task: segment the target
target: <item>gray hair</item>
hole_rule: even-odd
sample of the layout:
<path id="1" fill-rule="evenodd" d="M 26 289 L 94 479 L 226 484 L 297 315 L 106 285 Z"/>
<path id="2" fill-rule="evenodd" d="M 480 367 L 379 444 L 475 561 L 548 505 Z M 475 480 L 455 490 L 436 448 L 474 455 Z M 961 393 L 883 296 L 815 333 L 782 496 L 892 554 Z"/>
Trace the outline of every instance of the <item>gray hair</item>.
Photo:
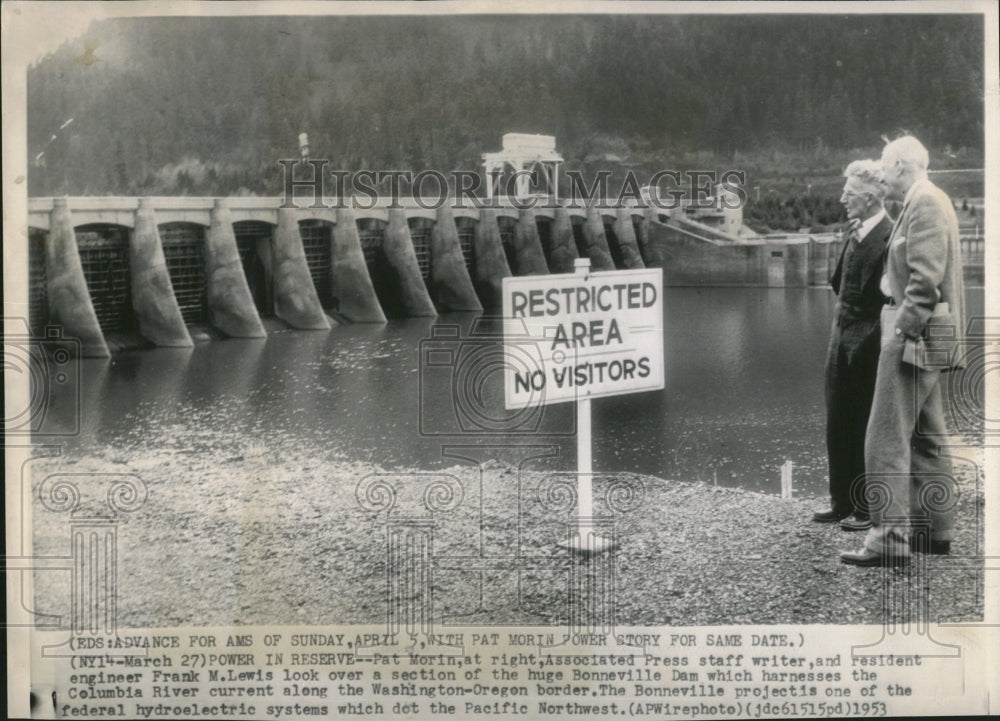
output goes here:
<path id="1" fill-rule="evenodd" d="M 914 169 L 919 173 L 925 173 L 929 165 L 929 157 L 927 149 L 914 136 L 904 135 L 888 143 L 883 149 L 882 158 L 895 160 Z"/>
<path id="2" fill-rule="evenodd" d="M 854 160 L 848 165 L 843 174 L 845 178 L 854 179 L 857 184 L 863 187 L 864 191 L 870 193 L 880 202 L 884 200 L 886 193 L 885 187 L 882 183 L 881 163 L 872 159 Z"/>

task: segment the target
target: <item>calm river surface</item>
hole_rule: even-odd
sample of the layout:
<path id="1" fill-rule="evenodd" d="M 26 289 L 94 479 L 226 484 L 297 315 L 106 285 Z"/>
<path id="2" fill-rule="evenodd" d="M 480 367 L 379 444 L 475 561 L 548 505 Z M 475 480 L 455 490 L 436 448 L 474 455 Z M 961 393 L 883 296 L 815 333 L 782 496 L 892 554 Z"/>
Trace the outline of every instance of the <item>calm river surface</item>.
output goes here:
<path id="1" fill-rule="evenodd" d="M 575 468 L 574 418 L 571 405 L 551 406 L 541 415 L 523 413 L 505 421 L 516 433 L 498 434 L 489 430 L 503 414 L 500 374 L 485 373 L 484 383 L 471 389 L 465 382 L 475 351 L 496 342 L 473 332 L 473 315 L 461 314 L 429 319 L 394 320 L 385 325 L 344 325 L 327 332 L 274 331 L 266 340 L 230 340 L 201 343 L 193 349 L 160 349 L 120 353 L 111 360 L 82 360 L 79 416 L 72 392 L 53 397 L 47 427 L 70 429 L 78 416 L 82 432 L 65 444 L 68 453 L 134 454 L 144 449 L 173 448 L 183 439 L 184 452 L 212 454 L 247 447 L 293 446 L 321 457 L 372 462 L 384 468 L 436 469 L 457 463 L 441 454 L 443 445 L 553 444 L 558 452 L 540 465 L 565 471 Z M 666 390 L 593 401 L 594 469 L 600 472 L 629 471 L 779 493 L 781 463 L 793 461 L 796 495 L 825 496 L 823 368 L 835 298 L 827 289 L 722 289 L 668 288 L 664 293 Z M 458 326 L 453 365 L 426 365 L 433 326 Z M 970 294 L 970 315 L 982 314 L 982 290 Z M 216 444 L 198 445 L 199 428 Z M 217 448 L 220 434 L 229 448 Z"/>

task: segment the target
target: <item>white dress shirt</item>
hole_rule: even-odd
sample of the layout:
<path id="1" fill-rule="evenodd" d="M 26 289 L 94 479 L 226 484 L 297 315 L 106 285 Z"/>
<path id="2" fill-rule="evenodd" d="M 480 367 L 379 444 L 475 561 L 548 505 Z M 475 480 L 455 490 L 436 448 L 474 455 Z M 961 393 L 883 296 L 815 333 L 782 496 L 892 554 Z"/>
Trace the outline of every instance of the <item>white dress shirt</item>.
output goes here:
<path id="1" fill-rule="evenodd" d="M 868 219 L 863 221 L 860 225 L 858 232 L 858 244 L 860 244 L 874 228 L 875 226 L 879 224 L 886 215 L 884 208 Z"/>

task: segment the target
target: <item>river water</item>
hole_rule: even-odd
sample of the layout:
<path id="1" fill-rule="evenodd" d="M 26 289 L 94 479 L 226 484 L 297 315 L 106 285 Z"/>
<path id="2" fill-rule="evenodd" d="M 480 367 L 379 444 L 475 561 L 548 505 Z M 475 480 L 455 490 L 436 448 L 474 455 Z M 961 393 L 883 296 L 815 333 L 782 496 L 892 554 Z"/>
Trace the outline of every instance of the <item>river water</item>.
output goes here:
<path id="1" fill-rule="evenodd" d="M 540 467 L 562 470 L 575 469 L 575 419 L 571 405 L 550 406 L 540 413 L 504 414 L 500 374 L 481 364 L 477 374 L 468 371 L 480 351 L 497 347 L 472 314 L 452 314 L 433 319 L 394 320 L 385 325 L 344 325 L 327 332 L 278 331 L 261 340 L 228 340 L 199 343 L 194 349 L 161 349 L 123 352 L 108 360 L 84 360 L 72 368 L 71 382 L 55 388 L 44 424 L 48 432 L 80 433 L 64 438 L 66 453 L 130 456 L 183 442 L 185 452 L 210 454 L 290 445 L 318 457 L 372 462 L 386 469 L 454 466 L 444 447 L 477 445 L 499 447 L 514 445 L 550 447 Z M 823 370 L 834 300 L 828 289 L 726 289 L 666 288 L 665 293 L 665 390 L 593 401 L 594 469 L 599 472 L 626 471 L 779 493 L 782 463 L 792 460 L 795 495 L 825 496 L 826 470 L 824 439 Z M 970 293 L 970 315 L 982 314 L 982 290 Z M 450 361 L 430 363 L 431 351 L 451 347 Z M 946 390 L 960 380 L 957 374 L 945 384 Z M 441 328 L 453 335 L 441 341 Z M 517 448 L 525 456 L 541 453 Z"/>

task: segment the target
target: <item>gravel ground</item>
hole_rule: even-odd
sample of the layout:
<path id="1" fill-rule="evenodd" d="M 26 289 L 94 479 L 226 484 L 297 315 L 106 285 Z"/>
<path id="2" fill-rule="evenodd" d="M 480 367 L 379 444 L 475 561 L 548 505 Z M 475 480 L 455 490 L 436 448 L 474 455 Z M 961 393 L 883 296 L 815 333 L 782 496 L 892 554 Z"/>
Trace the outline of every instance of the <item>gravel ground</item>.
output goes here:
<path id="1" fill-rule="evenodd" d="M 413 528 L 412 521 L 433 520 L 433 605 L 438 623 L 564 624 L 580 610 L 621 625 L 881 623 L 885 594 L 916 593 L 927 600 L 894 613 L 925 613 L 933 622 L 977 621 L 983 616 L 983 499 L 974 464 L 956 463 L 960 485 L 959 534 L 950 557 L 917 556 L 909 570 L 858 569 L 838 563 L 838 552 L 860 547 L 862 536 L 808 520 L 826 499 L 791 499 L 704 484 L 625 474 L 598 475 L 594 481 L 595 513 L 618 542 L 617 550 L 583 561 L 558 545 L 573 529 L 574 476 L 520 470 L 501 459 L 428 473 L 410 470 L 388 472 L 371 465 L 299 452 L 292 444 L 257 441 L 241 447 L 225 440 L 225 429 L 200 429 L 195 437 L 176 432 L 169 443 L 102 448 L 94 452 L 32 460 L 35 553 L 66 556 L 69 549 L 69 516 L 42 505 L 60 474 L 70 474 L 83 499 L 75 521 L 102 505 L 112 474 L 135 473 L 149 490 L 145 504 L 118 518 L 119 588 L 118 623 L 121 628 L 182 625 L 382 623 L 386 616 L 387 529 Z M 36 573 L 36 603 L 39 611 L 66 614 L 69 609 L 69 572 Z M 588 605 L 570 599 L 582 582 L 592 584 Z M 403 603 L 428 603 L 427 598 L 403 590 Z M 378 505 L 391 497 L 395 503 L 389 511 Z"/>

